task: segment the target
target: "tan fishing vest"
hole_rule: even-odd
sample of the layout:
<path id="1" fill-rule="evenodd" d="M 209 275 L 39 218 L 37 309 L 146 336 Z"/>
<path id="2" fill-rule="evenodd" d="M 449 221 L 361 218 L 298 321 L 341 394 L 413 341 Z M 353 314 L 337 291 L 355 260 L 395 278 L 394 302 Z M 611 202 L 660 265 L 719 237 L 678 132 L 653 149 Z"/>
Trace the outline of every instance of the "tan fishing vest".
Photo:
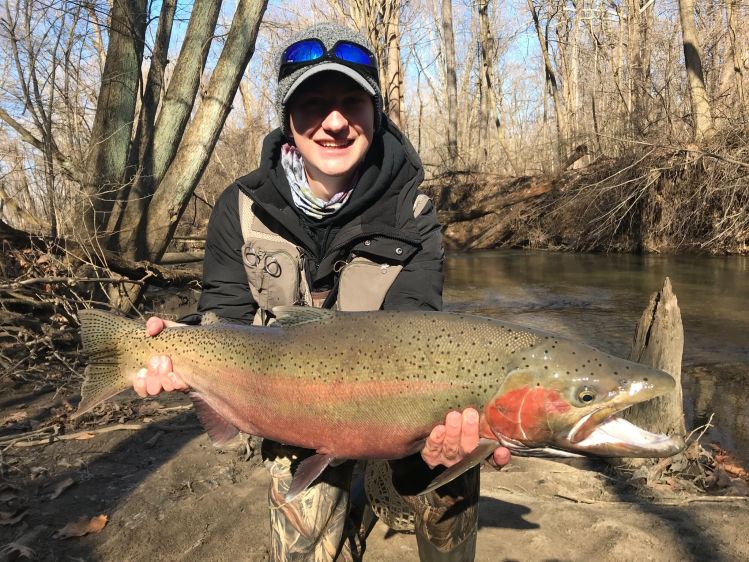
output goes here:
<path id="1" fill-rule="evenodd" d="M 270 324 L 267 313 L 275 306 L 301 305 L 320 307 L 328 293 L 320 294 L 312 293 L 309 286 L 300 248 L 296 245 L 270 230 L 255 214 L 252 200 L 240 190 L 239 195 L 239 211 L 241 228 L 244 242 L 241 252 L 250 290 L 259 307 L 253 324 Z M 379 310 L 387 293 L 403 266 L 375 262 L 362 256 L 354 256 L 347 261 L 338 262 L 335 267 L 339 275 L 338 292 L 335 309 L 345 311 L 364 311 Z M 413 209 L 414 217 L 419 217 L 429 201 L 428 195 L 420 194 L 416 197 Z"/>

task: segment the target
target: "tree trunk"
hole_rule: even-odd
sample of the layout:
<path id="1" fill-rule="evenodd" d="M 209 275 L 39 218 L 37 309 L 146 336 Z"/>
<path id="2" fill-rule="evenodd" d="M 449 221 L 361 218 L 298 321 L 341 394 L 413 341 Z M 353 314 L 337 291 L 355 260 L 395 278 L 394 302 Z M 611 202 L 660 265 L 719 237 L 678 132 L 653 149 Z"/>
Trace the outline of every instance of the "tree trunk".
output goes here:
<path id="1" fill-rule="evenodd" d="M 676 297 L 673 292 L 669 278 L 666 278 L 662 289 L 651 296 L 649 305 L 644 311 L 636 328 L 633 346 L 628 359 L 668 372 L 674 379 L 676 384 L 674 391 L 669 394 L 632 407 L 624 411 L 622 416 L 631 422 L 649 431 L 674 435 L 685 435 L 681 378 L 681 366 L 684 340 L 683 327 Z M 643 465 L 642 459 L 629 459 L 626 464 Z"/>
<path id="2" fill-rule="evenodd" d="M 650 60 L 653 43 L 650 30 L 653 10 L 652 5 L 645 10 L 640 11 L 647 0 L 628 0 L 627 32 L 628 36 L 627 46 L 629 62 L 631 98 L 632 98 L 630 117 L 633 132 L 638 137 L 643 137 L 647 132 L 649 123 L 650 103 L 650 87 L 649 83 L 650 75 Z"/>
<path id="3" fill-rule="evenodd" d="M 742 49 L 738 40 L 737 42 L 737 11 L 739 7 L 739 0 L 725 0 L 726 11 L 727 29 L 731 53 L 731 64 L 730 72 L 735 80 L 737 98 L 738 102 L 737 104 L 739 111 L 745 111 L 746 103 L 743 80 L 742 57 Z"/>
<path id="4" fill-rule="evenodd" d="M 457 137 L 458 133 L 458 117 L 456 63 L 451 0 L 442 0 L 441 8 L 442 36 L 444 46 L 446 89 L 447 104 L 446 108 L 447 114 L 447 138 L 448 166 L 453 169 L 457 163 L 458 153 Z"/>
<path id="5" fill-rule="evenodd" d="M 267 2 L 259 0 L 240 0 L 231 28 L 207 89 L 194 118 L 190 123 L 181 141 L 179 150 L 156 191 L 149 206 L 146 223 L 146 242 L 144 247 L 134 248 L 135 237 L 131 235 L 127 241 L 127 249 L 155 262 L 163 255 L 180 218 L 208 161 L 233 102 L 240 80 L 253 53 L 258 30 Z"/>
<path id="6" fill-rule="evenodd" d="M 86 165 L 84 193 L 89 200 L 83 203 L 85 227 L 90 236 L 97 236 L 104 226 L 118 191 L 122 184 L 126 167 L 140 79 L 146 21 L 146 0 L 114 0 L 111 14 L 109 43 L 91 136 L 90 147 Z"/>
<path id="7" fill-rule="evenodd" d="M 496 41 L 491 30 L 489 18 L 489 0 L 479 0 L 477 5 L 479 20 L 479 48 L 481 60 L 480 65 L 480 88 L 483 94 L 481 101 L 480 138 L 480 143 L 484 150 L 484 161 L 489 160 L 489 152 L 492 147 L 492 137 L 501 149 L 515 175 L 522 175 L 507 147 L 504 128 L 499 113 L 499 107 L 494 89 L 495 79 L 494 67 L 496 63 L 497 51 Z"/>
<path id="8" fill-rule="evenodd" d="M 129 205 L 131 214 L 135 212 L 141 216 L 147 207 L 148 199 L 152 194 L 154 185 L 153 166 L 153 149 L 154 127 L 164 79 L 164 71 L 168 61 L 168 50 L 177 0 L 163 0 L 148 76 L 142 97 L 136 134 L 131 144 L 125 185 L 118 194 L 118 206 L 113 209 L 108 221 L 110 234 L 109 247 L 117 248 L 124 208 Z"/>
<path id="9" fill-rule="evenodd" d="M 566 155 L 567 134 L 568 128 L 564 111 L 561 92 L 559 90 L 557 78 L 552 64 L 545 35 L 541 28 L 538 13 L 533 3 L 533 0 L 526 0 L 531 13 L 540 46 L 544 64 L 546 84 L 549 91 L 552 97 L 556 121 L 557 135 L 557 162 L 561 161 Z"/>
<path id="10" fill-rule="evenodd" d="M 140 140 L 151 144 L 143 147 L 143 163 L 145 167 L 129 193 L 123 210 L 109 221 L 109 231 L 113 234 L 108 246 L 131 259 L 143 259 L 146 246 L 146 226 L 152 196 L 175 156 L 192 111 L 221 6 L 221 1 L 196 3 L 191 14 L 184 41 L 155 124 L 150 135 Z M 154 115 L 146 117 L 153 120 Z"/>
<path id="11" fill-rule="evenodd" d="M 678 0 L 686 68 L 689 85 L 691 108 L 694 125 L 694 138 L 696 142 L 701 142 L 709 138 L 714 133 L 710 103 L 707 95 L 702 67 L 702 54 L 695 27 L 695 5 L 694 0 Z"/>
<path id="12" fill-rule="evenodd" d="M 400 46 L 400 24 L 401 0 L 386 0 L 385 5 L 383 23 L 385 31 L 385 48 L 387 55 L 385 63 L 386 74 L 385 91 L 385 111 L 399 129 L 404 129 L 405 121 L 402 112 L 402 89 L 403 85 Z"/>

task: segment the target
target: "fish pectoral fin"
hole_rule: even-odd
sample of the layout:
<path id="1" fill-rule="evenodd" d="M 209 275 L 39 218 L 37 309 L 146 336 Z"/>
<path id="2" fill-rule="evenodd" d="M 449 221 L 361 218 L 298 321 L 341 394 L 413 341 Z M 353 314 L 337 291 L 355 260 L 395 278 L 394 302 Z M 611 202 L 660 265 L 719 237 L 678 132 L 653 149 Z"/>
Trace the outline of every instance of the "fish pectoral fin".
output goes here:
<path id="1" fill-rule="evenodd" d="M 272 312 L 275 317 L 277 322 L 283 327 L 288 327 L 326 320 L 335 315 L 335 312 L 329 309 L 322 309 L 313 307 L 291 306 L 277 306 L 272 308 Z"/>
<path id="2" fill-rule="evenodd" d="M 199 420 L 206 430 L 214 445 L 220 445 L 226 443 L 238 434 L 239 430 L 209 405 L 199 393 L 191 392 L 189 395 L 194 405 Z"/>
<path id="3" fill-rule="evenodd" d="M 450 482 L 462 474 L 479 464 L 495 451 L 501 445 L 498 441 L 482 438 L 475 449 L 456 464 L 447 469 L 434 479 L 419 495 L 428 493 Z"/>
<path id="4" fill-rule="evenodd" d="M 301 462 L 294 473 L 292 481 L 288 491 L 284 497 L 287 502 L 291 501 L 308 487 L 330 464 L 334 462 L 335 458 L 333 455 L 314 454 Z"/>

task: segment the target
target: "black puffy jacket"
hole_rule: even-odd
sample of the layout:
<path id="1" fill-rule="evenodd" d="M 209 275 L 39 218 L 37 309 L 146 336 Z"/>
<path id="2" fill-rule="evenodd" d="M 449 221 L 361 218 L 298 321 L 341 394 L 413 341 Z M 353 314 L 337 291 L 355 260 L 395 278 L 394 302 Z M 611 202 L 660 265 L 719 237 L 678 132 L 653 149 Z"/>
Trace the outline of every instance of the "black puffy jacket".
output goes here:
<path id="1" fill-rule="evenodd" d="M 377 262 L 404 265 L 386 296 L 382 309 L 442 309 L 443 263 L 442 238 L 434 207 L 430 202 L 416 219 L 413 209 L 419 186 L 424 176 L 421 161 L 409 141 L 384 115 L 383 125 L 377 133 L 362 165 L 357 183 L 347 204 L 334 215 L 322 220 L 311 219 L 299 211 L 293 202 L 289 185 L 280 162 L 281 147 L 286 140 L 279 128 L 265 137 L 259 168 L 234 182 L 220 196 L 212 212 L 208 227 L 203 276 L 203 289 L 197 310 L 202 313 L 211 311 L 224 318 L 245 323 L 251 323 L 257 307 L 252 296 L 241 257 L 242 237 L 239 215 L 238 190 L 243 190 L 256 204 L 256 214 L 273 230 L 302 249 L 307 260 L 310 287 L 313 291 L 334 288 L 336 279 L 334 264 L 356 253 Z"/>

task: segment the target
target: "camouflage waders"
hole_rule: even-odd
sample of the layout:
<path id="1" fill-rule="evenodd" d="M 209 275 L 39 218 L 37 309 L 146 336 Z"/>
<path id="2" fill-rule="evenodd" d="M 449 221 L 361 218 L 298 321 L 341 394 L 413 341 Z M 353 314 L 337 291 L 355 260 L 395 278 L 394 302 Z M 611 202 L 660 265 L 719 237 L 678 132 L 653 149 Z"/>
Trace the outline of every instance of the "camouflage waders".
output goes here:
<path id="1" fill-rule="evenodd" d="M 263 459 L 271 474 L 269 497 L 271 529 L 271 559 L 275 562 L 319 562 L 330 561 L 353 562 L 361 560 L 365 548 L 364 540 L 376 520 L 362 496 L 351 501 L 349 496 L 355 464 L 351 462 L 327 469 L 316 483 L 291 502 L 285 502 L 284 497 L 292 479 L 292 472 L 298 462 L 310 454 L 307 450 L 286 446 L 266 440 L 262 448 Z M 389 462 L 397 485 L 390 487 L 383 495 L 398 496 L 396 511 L 400 511 L 405 504 L 412 510 L 414 528 L 421 562 L 464 562 L 474 560 L 478 515 L 478 468 L 474 469 L 462 477 L 432 493 L 422 496 L 415 495 L 429 481 L 414 482 L 411 474 L 425 475 L 423 464 L 419 459 L 411 458 Z M 388 498 L 375 498 L 378 514 L 387 509 Z M 400 519 L 406 519 L 401 512 Z"/>

